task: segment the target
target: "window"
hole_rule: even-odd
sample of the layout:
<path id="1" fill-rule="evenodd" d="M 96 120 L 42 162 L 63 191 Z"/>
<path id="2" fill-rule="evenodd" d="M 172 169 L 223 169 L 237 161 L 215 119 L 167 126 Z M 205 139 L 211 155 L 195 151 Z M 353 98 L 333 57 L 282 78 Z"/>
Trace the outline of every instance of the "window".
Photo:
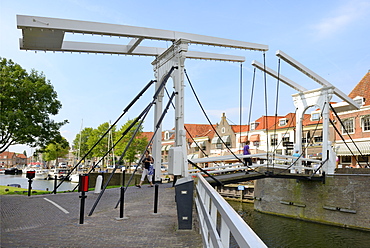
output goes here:
<path id="1" fill-rule="evenodd" d="M 167 130 L 165 133 L 165 138 L 164 136 L 165 140 L 169 140 L 169 132 Z"/>
<path id="2" fill-rule="evenodd" d="M 217 143 L 216 146 L 217 149 L 221 149 L 222 147 L 222 143 Z"/>
<path id="3" fill-rule="evenodd" d="M 365 101 L 366 100 L 362 97 L 358 96 L 354 98 L 354 101 L 360 106 L 364 105 Z"/>
<path id="4" fill-rule="evenodd" d="M 255 130 L 257 127 L 259 123 L 255 122 L 253 122 L 250 124 L 251 130 Z"/>
<path id="5" fill-rule="evenodd" d="M 309 142 L 311 138 L 310 139 L 311 135 L 310 137 L 310 132 L 308 131 L 304 131 L 302 134 L 302 143 L 308 143 Z"/>
<path id="6" fill-rule="evenodd" d="M 279 126 L 285 126 L 287 123 L 287 119 L 285 118 L 281 119 L 279 121 Z"/>
<path id="7" fill-rule="evenodd" d="M 289 142 L 290 141 L 290 137 L 288 136 L 286 136 L 282 138 L 282 141 L 285 142 Z"/>
<path id="8" fill-rule="evenodd" d="M 272 134 L 274 135 L 270 135 L 270 139 L 271 145 L 276 146 L 278 143 L 278 135 L 276 134 Z"/>
<path id="9" fill-rule="evenodd" d="M 350 133 L 348 134 L 354 133 L 354 125 L 353 118 L 349 118 L 351 119 L 347 119 L 343 121 L 343 126 L 345 127 L 342 127 L 342 134 L 345 134 Z"/>
<path id="10" fill-rule="evenodd" d="M 224 126 L 223 128 L 222 126 L 221 133 L 225 133 L 226 130 Z"/>
<path id="11" fill-rule="evenodd" d="M 341 157 L 341 161 L 344 165 L 345 164 L 351 163 L 351 157 L 349 156 L 345 156 Z"/>
<path id="12" fill-rule="evenodd" d="M 369 131 L 370 131 L 370 115 L 368 116 L 363 116 L 361 119 L 361 125 L 362 129 L 364 132 Z"/>
<path id="13" fill-rule="evenodd" d="M 316 121 L 320 120 L 320 113 L 312 113 L 311 116 L 311 121 Z"/>
<path id="14" fill-rule="evenodd" d="M 369 162 L 369 156 L 363 155 L 365 156 L 359 156 L 358 155 L 357 160 L 360 164 L 361 162 L 365 163 Z"/>

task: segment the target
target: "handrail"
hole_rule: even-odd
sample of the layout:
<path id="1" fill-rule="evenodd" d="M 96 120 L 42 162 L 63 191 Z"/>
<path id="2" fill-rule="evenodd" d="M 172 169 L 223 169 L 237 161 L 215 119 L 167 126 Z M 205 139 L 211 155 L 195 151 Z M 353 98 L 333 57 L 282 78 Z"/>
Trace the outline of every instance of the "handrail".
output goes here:
<path id="1" fill-rule="evenodd" d="M 199 217 L 200 229 L 203 241 L 203 247 L 230 247 L 230 232 L 239 246 L 240 247 L 252 247 L 254 248 L 267 247 L 263 242 L 238 214 L 218 193 L 203 177 L 201 174 L 197 174 L 196 191 L 197 192 L 195 200 L 198 214 Z M 217 218 L 218 212 L 221 217 L 220 219 Z"/>

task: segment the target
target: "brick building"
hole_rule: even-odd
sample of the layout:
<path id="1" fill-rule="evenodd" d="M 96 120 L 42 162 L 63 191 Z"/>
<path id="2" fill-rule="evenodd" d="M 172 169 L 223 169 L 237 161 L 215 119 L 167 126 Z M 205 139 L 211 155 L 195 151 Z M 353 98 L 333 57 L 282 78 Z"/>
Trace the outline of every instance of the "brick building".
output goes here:
<path id="1" fill-rule="evenodd" d="M 338 159 L 338 167 L 369 167 L 370 159 L 370 69 L 367 73 L 351 92 L 348 97 L 350 97 L 360 104 L 361 108 L 358 110 L 351 110 L 338 112 L 338 115 L 341 121 L 340 122 L 336 116 L 334 119 L 337 130 L 339 130 L 340 134 L 336 134 L 335 139 L 335 146 Z"/>
<path id="2" fill-rule="evenodd" d="M 20 168 L 27 164 L 27 157 L 23 154 L 19 154 L 12 152 L 4 151 L 6 152 L 0 153 L 0 166 L 6 167 L 7 168 L 16 167 L 20 167 Z"/>

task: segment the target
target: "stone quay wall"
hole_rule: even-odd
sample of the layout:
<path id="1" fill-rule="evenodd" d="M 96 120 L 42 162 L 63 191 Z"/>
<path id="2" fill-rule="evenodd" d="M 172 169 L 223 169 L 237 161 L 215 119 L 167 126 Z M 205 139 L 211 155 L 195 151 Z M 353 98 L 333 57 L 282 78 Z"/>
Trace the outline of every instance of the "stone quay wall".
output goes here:
<path id="1" fill-rule="evenodd" d="M 103 181 L 102 185 L 105 185 L 111 174 L 112 173 L 90 173 L 89 176 L 89 188 L 95 188 L 96 182 L 96 178 L 100 175 L 102 175 L 103 179 Z M 123 173 L 114 173 L 114 174 L 111 180 L 108 185 L 109 186 L 118 186 L 122 185 L 123 179 Z M 130 184 L 133 185 L 133 184 L 137 184 L 140 182 L 141 174 L 135 174 Z M 123 186 L 126 186 L 132 174 L 130 173 L 125 173 L 125 185 Z M 144 183 L 146 183 L 147 179 L 147 177 L 145 182 L 144 180 Z"/>
<path id="2" fill-rule="evenodd" d="M 257 211 L 277 215 L 333 225 L 363 230 L 370 231 L 370 169 L 365 169 L 346 168 L 342 169 L 337 169 L 334 175 L 326 176 L 325 183 L 312 181 L 307 181 L 291 179 L 285 179 L 271 178 L 256 180 L 255 184 L 254 197 L 255 198 L 254 207 Z"/>

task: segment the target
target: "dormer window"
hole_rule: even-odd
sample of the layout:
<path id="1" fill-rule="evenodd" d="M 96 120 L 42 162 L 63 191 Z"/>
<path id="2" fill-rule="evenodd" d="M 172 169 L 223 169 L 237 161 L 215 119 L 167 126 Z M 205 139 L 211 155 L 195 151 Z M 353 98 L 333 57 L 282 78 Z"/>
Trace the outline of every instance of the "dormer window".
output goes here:
<path id="1" fill-rule="evenodd" d="M 171 139 L 170 138 L 170 136 L 169 131 L 165 131 L 164 135 L 164 139 L 167 140 Z"/>
<path id="2" fill-rule="evenodd" d="M 287 125 L 287 119 L 285 118 L 281 119 L 279 119 L 279 126 L 283 126 Z"/>
<path id="3" fill-rule="evenodd" d="M 365 98 L 361 97 L 362 96 L 358 96 L 354 98 L 354 100 L 359 106 L 363 106 L 365 102 Z"/>
<path id="4" fill-rule="evenodd" d="M 316 121 L 320 120 L 320 113 L 314 113 L 316 112 L 312 113 L 311 114 L 311 121 Z"/>
<path id="5" fill-rule="evenodd" d="M 257 127 L 259 123 L 257 122 L 252 122 L 250 125 L 251 130 L 255 130 Z"/>

